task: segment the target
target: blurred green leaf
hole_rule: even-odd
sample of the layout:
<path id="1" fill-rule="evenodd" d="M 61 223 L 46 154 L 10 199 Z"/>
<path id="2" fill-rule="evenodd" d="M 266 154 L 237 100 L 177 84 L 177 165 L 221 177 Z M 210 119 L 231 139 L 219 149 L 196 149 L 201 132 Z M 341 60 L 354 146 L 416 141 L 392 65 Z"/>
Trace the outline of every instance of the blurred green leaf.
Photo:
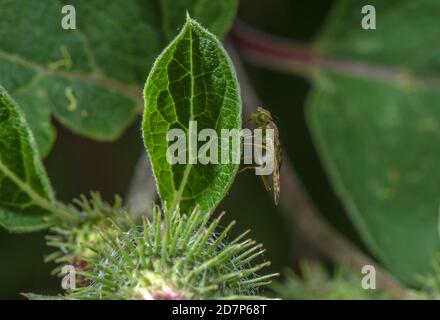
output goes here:
<path id="1" fill-rule="evenodd" d="M 409 283 L 415 283 L 414 274 L 428 272 L 433 252 L 439 251 L 440 243 L 437 230 L 439 201 L 440 179 L 438 164 L 440 153 L 440 125 L 439 92 L 440 48 L 438 44 L 440 3 L 435 0 L 367 1 L 376 8 L 377 30 L 364 30 L 361 26 L 361 8 L 367 2 L 342 0 L 337 3 L 317 47 L 322 54 L 333 57 L 331 70 L 319 71 L 315 74 L 315 85 L 308 105 L 308 120 L 320 155 L 336 190 L 369 248 L 394 274 Z"/>
<path id="2" fill-rule="evenodd" d="M 167 160 L 167 149 L 174 141 L 167 141 L 167 132 L 171 129 L 181 129 L 187 134 L 185 139 L 198 132 L 190 130 L 189 121 L 197 121 L 197 130 L 208 128 L 214 129 L 220 138 L 222 129 L 234 129 L 241 130 L 241 103 L 239 88 L 234 69 L 220 42 L 210 33 L 196 22 L 188 17 L 186 24 L 179 35 L 160 56 L 152 69 L 147 81 L 144 95 L 146 105 L 143 124 L 144 140 L 152 165 L 161 198 L 172 209 L 179 203 L 182 210 L 191 210 L 197 204 L 203 209 L 214 209 L 227 192 L 238 169 L 238 164 L 191 164 L 189 155 L 185 164 L 171 165 Z M 229 156 L 234 151 L 229 149 Z"/>
<path id="3" fill-rule="evenodd" d="M 417 279 L 420 290 L 411 290 L 410 294 L 412 299 L 436 300 L 440 300 L 440 253 L 438 252 L 432 256 L 433 258 L 431 262 L 432 267 L 432 271 L 429 273 L 421 275 L 421 274 L 416 275 L 416 279 Z"/>
<path id="4" fill-rule="evenodd" d="M 48 222 L 45 218 L 50 214 L 54 197 L 51 187 L 39 157 L 33 137 L 19 108 L 6 92 L 0 85 L 0 225 L 11 231 L 20 232 L 33 231 L 46 227 Z"/>
<path id="5" fill-rule="evenodd" d="M 311 263 L 303 260 L 300 266 L 300 275 L 295 274 L 292 270 L 287 270 L 286 279 L 282 282 L 277 282 L 272 285 L 277 297 L 286 300 L 371 300 L 388 299 L 390 298 L 384 291 L 373 289 L 364 289 L 362 286 L 362 273 L 356 274 L 346 267 L 338 265 L 338 269 L 331 274 L 323 265 L 316 263 Z"/>
<path id="6" fill-rule="evenodd" d="M 55 139 L 55 131 L 50 122 L 51 114 L 71 131 L 99 140 L 112 140 L 117 138 L 141 110 L 141 87 L 155 58 L 177 31 L 176 26 L 184 22 L 183 16 L 187 10 L 199 18 L 221 36 L 226 32 L 234 16 L 237 0 L 231 0 L 218 2 L 177 0 L 172 3 L 152 0 L 136 1 L 77 0 L 71 3 L 59 1 L 2 0 L 0 14 L 0 81 L 22 107 L 33 131 L 41 154 L 47 155 Z M 60 12 L 64 4 L 73 4 L 76 10 L 77 30 L 64 30 L 61 26 L 61 20 L 65 15 Z"/>

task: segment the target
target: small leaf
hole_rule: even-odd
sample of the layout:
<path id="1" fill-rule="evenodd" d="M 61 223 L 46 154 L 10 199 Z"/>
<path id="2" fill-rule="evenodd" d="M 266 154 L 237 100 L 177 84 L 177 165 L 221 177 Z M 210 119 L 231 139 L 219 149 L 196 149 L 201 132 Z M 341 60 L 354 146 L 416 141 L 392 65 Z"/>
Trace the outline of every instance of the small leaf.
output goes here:
<path id="1" fill-rule="evenodd" d="M 55 130 L 49 121 L 52 115 L 65 126 L 76 133 L 98 140 L 112 140 L 117 138 L 142 110 L 142 86 L 145 81 L 145 76 L 157 56 L 178 31 L 176 26 L 183 22 L 184 15 L 187 10 L 214 28 L 219 35 L 224 34 L 232 22 L 238 0 L 209 1 L 205 0 L 174 0 L 169 2 L 152 0 L 134 1 L 76 0 L 71 4 L 75 7 L 77 30 L 64 30 L 61 26 L 63 1 L 2 0 L 0 14 L 0 82 L 23 109 L 35 136 L 41 156 L 48 154 L 55 139 Z"/>
<path id="2" fill-rule="evenodd" d="M 207 128 L 215 129 L 219 138 L 222 129 L 234 129 L 241 130 L 241 103 L 238 84 L 233 66 L 217 38 L 189 17 L 181 32 L 158 58 L 147 80 L 145 91 L 145 109 L 143 127 L 145 144 L 151 160 L 161 199 L 166 202 L 168 207 L 173 207 L 180 203 L 181 210 L 188 211 L 197 204 L 202 208 L 214 209 L 224 196 L 232 182 L 238 168 L 238 164 L 180 164 L 172 165 L 167 162 L 167 149 L 172 142 L 167 142 L 166 135 L 170 129 L 179 128 L 185 131 L 187 138 L 189 134 L 189 121 L 197 121 L 198 131 Z"/>
<path id="3" fill-rule="evenodd" d="M 41 163 L 33 137 L 19 108 L 6 92 L 0 85 L 0 224 L 11 231 L 20 232 L 37 230 L 48 226 L 48 221 L 44 218 L 49 215 L 53 207 L 54 195 L 43 167 Z"/>

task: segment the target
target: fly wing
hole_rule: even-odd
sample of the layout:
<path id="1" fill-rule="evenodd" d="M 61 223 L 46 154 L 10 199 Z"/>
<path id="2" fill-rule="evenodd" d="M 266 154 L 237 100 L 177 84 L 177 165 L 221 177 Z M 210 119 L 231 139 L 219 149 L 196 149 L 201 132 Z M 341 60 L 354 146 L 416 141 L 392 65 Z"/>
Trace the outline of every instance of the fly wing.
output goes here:
<path id="1" fill-rule="evenodd" d="M 278 205 L 280 192 L 280 172 L 282 161 L 282 151 L 279 132 L 277 125 L 272 121 L 269 123 L 269 127 L 274 130 L 274 150 L 275 153 L 274 158 L 274 169 L 272 178 L 273 182 L 274 194 L 274 201 L 276 205 Z"/>
<path id="2" fill-rule="evenodd" d="M 264 185 L 266 191 L 269 192 L 270 192 L 271 188 L 270 184 L 269 177 L 268 175 L 261 175 L 262 181 Z"/>
<path id="3" fill-rule="evenodd" d="M 278 205 L 280 193 L 280 176 L 279 172 L 280 166 L 276 163 L 275 163 L 273 175 L 274 196 L 274 201 L 276 205 Z"/>

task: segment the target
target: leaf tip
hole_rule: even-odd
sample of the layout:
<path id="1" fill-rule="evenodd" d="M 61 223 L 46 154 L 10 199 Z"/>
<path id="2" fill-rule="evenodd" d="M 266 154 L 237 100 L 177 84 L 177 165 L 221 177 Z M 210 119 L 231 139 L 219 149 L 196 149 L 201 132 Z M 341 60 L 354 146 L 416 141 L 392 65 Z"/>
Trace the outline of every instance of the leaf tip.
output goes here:
<path id="1" fill-rule="evenodd" d="M 191 23 L 192 19 L 190 15 L 188 9 L 186 12 L 186 21 L 187 23 Z"/>

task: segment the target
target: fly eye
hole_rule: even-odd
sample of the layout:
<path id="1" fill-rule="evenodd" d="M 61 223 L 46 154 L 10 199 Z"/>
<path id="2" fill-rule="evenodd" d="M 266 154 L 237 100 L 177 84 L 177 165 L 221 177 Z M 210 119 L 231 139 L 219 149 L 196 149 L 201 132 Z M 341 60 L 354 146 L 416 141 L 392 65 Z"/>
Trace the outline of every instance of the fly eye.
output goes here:
<path id="1" fill-rule="evenodd" d="M 267 115 L 264 113 L 260 113 L 258 117 L 259 122 L 265 122 L 269 119 L 267 119 Z"/>

